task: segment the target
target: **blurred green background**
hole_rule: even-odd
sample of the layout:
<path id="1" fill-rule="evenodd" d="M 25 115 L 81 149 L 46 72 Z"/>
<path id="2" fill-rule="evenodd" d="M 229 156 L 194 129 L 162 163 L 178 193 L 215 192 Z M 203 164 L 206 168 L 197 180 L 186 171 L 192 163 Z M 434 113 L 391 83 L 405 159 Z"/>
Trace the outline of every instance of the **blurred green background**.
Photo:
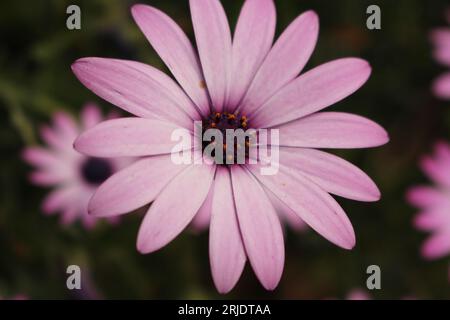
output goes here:
<path id="1" fill-rule="evenodd" d="M 118 109 L 96 97 L 76 80 L 70 69 L 71 63 L 79 57 L 98 56 L 138 60 L 167 70 L 133 21 L 129 10 L 134 1 L 105 0 L 91 1 L 44 0 L 40 1 L 7 0 L 0 2 L 0 179 L 1 187 L 0 210 L 0 296 L 10 297 L 20 293 L 34 299 L 121 298 L 129 299 L 202 298 L 222 298 L 214 288 L 209 269 L 207 233 L 201 235 L 187 231 L 159 252 L 146 256 L 138 254 L 135 248 L 137 232 L 144 211 L 126 215 L 119 226 L 101 224 L 91 232 L 77 224 L 64 228 L 60 226 L 57 216 L 47 217 L 40 212 L 40 204 L 48 190 L 31 186 L 26 177 L 32 169 L 21 161 L 20 152 L 27 145 L 40 143 L 37 131 L 40 125 L 48 122 L 53 112 L 62 109 L 77 114 L 86 101 L 96 101 L 106 110 Z M 431 81 L 444 69 L 433 61 L 428 35 L 431 28 L 445 25 L 444 10 L 449 3 L 445 0 L 424 1 L 420 0 L 373 1 L 339 0 L 277 0 L 278 34 L 299 14 L 308 9 L 316 9 L 322 22 L 318 45 L 307 69 L 327 61 L 346 56 L 357 56 L 367 59 L 373 66 L 373 75 L 367 84 L 353 96 L 334 106 L 333 110 L 352 112 L 369 117 L 384 126 L 391 135 L 391 142 L 386 146 L 377 149 L 336 152 L 363 169 L 376 181 L 382 192 L 382 200 L 374 205 L 338 199 L 352 220 L 357 236 L 357 247 L 352 253 L 339 249 L 311 231 L 296 233 L 288 231 L 286 239 L 286 263 L 282 281 L 275 292 L 265 292 L 248 266 L 236 288 L 225 298 L 267 298 L 300 299 L 345 298 L 350 290 L 365 287 L 367 265 L 378 264 L 382 271 L 382 290 L 370 292 L 371 297 L 379 299 L 400 299 L 406 296 L 443 299 L 450 298 L 450 286 L 448 280 L 448 259 L 425 261 L 419 256 L 419 248 L 426 235 L 415 230 L 411 223 L 416 210 L 405 204 L 404 193 L 410 185 L 427 182 L 417 167 L 417 158 L 428 151 L 437 138 L 450 139 L 450 103 L 433 98 L 430 89 Z M 145 2 L 166 11 L 194 39 L 187 1 L 149 0 Z M 66 289 L 66 267 L 71 264 L 82 265 L 86 289 L 77 293 Z M 366 28 L 366 7 L 376 3 L 382 8 L 382 30 L 372 32 Z M 80 5 L 82 14 L 82 30 L 66 30 L 66 7 L 71 4 Z M 233 27 L 243 1 L 222 1 Z"/>

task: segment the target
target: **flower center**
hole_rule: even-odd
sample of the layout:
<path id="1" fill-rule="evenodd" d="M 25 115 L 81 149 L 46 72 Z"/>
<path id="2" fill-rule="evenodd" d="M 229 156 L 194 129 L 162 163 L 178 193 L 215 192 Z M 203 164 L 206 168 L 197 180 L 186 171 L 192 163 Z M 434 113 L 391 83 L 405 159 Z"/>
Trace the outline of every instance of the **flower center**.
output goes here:
<path id="1" fill-rule="evenodd" d="M 94 185 L 98 185 L 102 183 L 112 175 L 113 169 L 112 164 L 108 160 L 96 158 L 92 158 L 88 157 L 81 166 L 81 174 L 84 180 L 88 183 Z"/>
<path id="2" fill-rule="evenodd" d="M 202 121 L 202 150 L 211 156 L 217 164 L 233 164 L 240 163 L 244 159 L 248 158 L 250 141 L 248 134 L 249 125 L 247 117 L 236 114 L 224 112 L 214 112 Z"/>

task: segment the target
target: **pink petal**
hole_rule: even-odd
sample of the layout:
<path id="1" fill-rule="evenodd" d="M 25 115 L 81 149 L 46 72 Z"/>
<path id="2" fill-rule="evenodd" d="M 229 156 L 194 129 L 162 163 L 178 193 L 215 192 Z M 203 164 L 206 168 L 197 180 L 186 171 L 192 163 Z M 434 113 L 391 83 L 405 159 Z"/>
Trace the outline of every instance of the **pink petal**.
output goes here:
<path id="1" fill-rule="evenodd" d="M 149 6 L 139 4 L 132 7 L 132 14 L 136 22 L 155 50 L 165 63 L 179 83 L 201 111 L 204 116 L 208 114 L 209 110 L 209 98 L 198 56 L 193 47 L 190 41 L 182 30 L 169 16 L 157 9 Z"/>
<path id="2" fill-rule="evenodd" d="M 420 165 L 425 174 L 432 180 L 436 183 L 442 186 L 446 187 L 450 187 L 450 162 L 444 162 L 434 158 L 430 156 L 425 156 L 420 160 Z"/>
<path id="3" fill-rule="evenodd" d="M 230 80 L 231 66 L 231 36 L 227 18 L 224 10 L 219 0 L 190 0 L 190 6 L 193 25 L 198 49 L 202 67 L 209 93 L 212 101 L 212 105 L 215 111 L 222 111 L 227 102 L 228 84 Z"/>
<path id="4" fill-rule="evenodd" d="M 347 113 L 333 112 L 320 112 L 277 127 L 279 131 L 280 145 L 288 147 L 319 148 L 364 148 L 380 146 L 385 144 L 389 141 L 389 137 L 386 131 L 380 126 L 374 122 L 363 117 Z"/>
<path id="5" fill-rule="evenodd" d="M 209 249 L 211 268 L 213 278 L 216 288 L 220 293 L 225 294 L 232 290 L 239 279 L 245 265 L 246 255 L 242 241 L 236 214 L 230 175 L 228 169 L 224 168 L 218 168 L 214 184 L 211 222 L 209 244 Z"/>
<path id="6" fill-rule="evenodd" d="M 265 191 L 269 199 L 280 218 L 280 221 L 290 225 L 288 226 L 297 231 L 301 231 L 305 229 L 306 225 L 293 210 L 286 205 L 281 201 L 269 190 L 265 187 Z"/>
<path id="7" fill-rule="evenodd" d="M 99 219 L 96 218 L 88 215 L 87 214 L 83 214 L 85 215 L 81 216 L 81 221 L 84 227 L 88 230 L 92 230 L 95 226 Z"/>
<path id="8" fill-rule="evenodd" d="M 39 147 L 28 147 L 23 151 L 22 158 L 27 162 L 32 165 L 42 168 L 50 168 L 56 165 L 59 165 L 62 160 L 56 155 L 52 152 L 43 148 Z"/>
<path id="9" fill-rule="evenodd" d="M 284 263 L 284 242 L 282 229 L 277 214 L 270 201 L 267 197 L 262 187 L 254 177 L 247 171 L 239 166 L 234 166 L 231 170 L 233 191 L 239 225 L 246 252 L 252 267 L 259 280 L 267 290 L 271 290 L 275 289 L 279 282 L 283 271 Z"/>
<path id="10" fill-rule="evenodd" d="M 256 113 L 251 115 L 253 124 L 258 127 L 271 127 L 292 121 L 321 110 L 338 102 L 349 96 L 358 90 L 369 78 L 371 71 L 370 65 L 364 60 L 356 58 L 346 58 L 337 60 L 324 64 L 309 71 L 287 85 L 278 92 L 261 107 Z"/>
<path id="11" fill-rule="evenodd" d="M 182 232 L 191 221 L 203 203 L 207 196 L 212 183 L 215 170 L 215 166 L 201 165 L 193 165 L 175 178 L 166 186 L 153 203 L 146 215 L 141 225 L 138 236 L 137 245 L 138 251 L 142 253 L 149 253 L 160 249 L 173 240 L 178 234 Z"/>
<path id="12" fill-rule="evenodd" d="M 138 62 L 114 59 L 96 58 L 83 58 L 76 61 L 72 66 L 72 70 L 80 81 L 89 89 L 99 96 L 113 104 L 139 117 L 164 120 L 175 123 L 186 128 L 193 128 L 192 120 L 198 120 L 200 117 L 194 105 L 177 84 L 168 76 L 162 72 L 150 66 Z"/>
<path id="13" fill-rule="evenodd" d="M 447 142 L 443 141 L 437 141 L 439 142 L 435 143 L 434 149 L 436 160 L 440 162 L 445 163 L 445 162 L 450 163 L 450 146 Z"/>
<path id="14" fill-rule="evenodd" d="M 441 28 L 434 30 L 431 34 L 431 40 L 435 47 L 433 55 L 434 55 L 435 60 L 444 65 L 450 66 L 450 28 Z"/>
<path id="15" fill-rule="evenodd" d="M 437 259 L 449 254 L 450 252 L 450 232 L 444 232 L 439 232 L 430 237 L 424 244 L 422 248 L 422 254 L 425 258 L 430 259 Z"/>
<path id="16" fill-rule="evenodd" d="M 171 139 L 172 133 L 176 130 L 186 130 L 186 134 L 189 134 L 186 129 L 182 129 L 173 124 L 158 120 L 139 118 L 123 118 L 105 121 L 81 134 L 76 141 L 74 145 L 76 150 L 87 155 L 98 157 L 127 157 L 157 155 L 171 153 L 178 142 Z"/>
<path id="17" fill-rule="evenodd" d="M 30 174 L 30 182 L 36 185 L 40 186 L 49 187 L 55 185 L 60 184 L 66 181 L 68 177 L 61 172 L 55 171 L 43 170 L 41 171 L 36 171 Z"/>
<path id="18" fill-rule="evenodd" d="M 170 155 L 157 156 L 150 157 L 139 160 L 130 166 L 115 174 L 108 179 L 99 187 L 90 201 L 88 210 L 91 215 L 98 216 L 113 216 L 123 214 L 137 209 L 153 201 L 157 196 L 170 181 L 186 167 L 186 165 L 176 165 L 171 160 Z"/>
<path id="19" fill-rule="evenodd" d="M 65 226 L 67 226 L 75 222 L 79 216 L 80 212 L 78 207 L 75 202 L 67 206 L 63 211 L 61 217 L 61 224 Z"/>
<path id="20" fill-rule="evenodd" d="M 411 188 L 407 193 L 406 197 L 408 202 L 412 205 L 421 208 L 429 208 L 443 206 L 450 206 L 450 198 L 448 194 L 438 189 L 433 187 L 423 186 L 417 186 Z"/>
<path id="21" fill-rule="evenodd" d="M 314 11 L 309 11 L 304 13 L 294 20 L 282 34 L 268 54 L 262 65 L 251 84 L 248 91 L 239 108 L 245 115 L 250 115 L 256 110 L 274 94 L 298 75 L 305 66 L 311 55 L 317 42 L 319 26 L 318 17 Z"/>
<path id="22" fill-rule="evenodd" d="M 65 141 L 74 141 L 79 132 L 78 126 L 74 118 L 70 114 L 61 111 L 54 114 L 53 119 L 54 126 L 56 131 L 63 137 Z"/>
<path id="23" fill-rule="evenodd" d="M 327 192 L 353 200 L 370 202 L 379 200 L 381 195 L 375 183 L 361 170 L 352 164 L 338 157 L 318 150 L 310 149 L 294 149 L 282 148 L 280 151 L 280 164 L 292 169 L 300 173 L 316 184 Z"/>
<path id="24" fill-rule="evenodd" d="M 97 105 L 93 103 L 89 103 L 84 106 L 82 111 L 81 114 L 81 121 L 83 125 L 84 130 L 89 129 L 93 127 L 102 121 L 102 116 L 101 111 Z"/>
<path id="25" fill-rule="evenodd" d="M 69 186 L 67 187 L 57 188 L 48 195 L 44 200 L 42 206 L 42 210 L 47 214 L 51 214 L 64 209 L 71 205 L 75 200 L 80 192 L 78 187 L 73 186 Z"/>
<path id="26" fill-rule="evenodd" d="M 367 300 L 371 300 L 371 299 L 368 293 L 360 289 L 353 289 L 348 295 L 346 300 L 361 301 Z"/>
<path id="27" fill-rule="evenodd" d="M 355 236 L 353 228 L 348 218 L 345 213 L 339 205 L 330 195 L 303 176 L 299 175 L 296 171 L 282 167 L 276 175 L 269 176 L 260 174 L 260 165 L 249 165 L 248 168 L 267 188 L 273 192 L 276 197 L 295 212 L 300 218 L 317 232 L 333 243 L 345 249 L 352 249 L 355 245 Z"/>
<path id="28" fill-rule="evenodd" d="M 59 132 L 53 128 L 45 125 L 40 128 L 40 135 L 43 141 L 52 148 L 66 152 L 75 152 L 73 148 L 73 142 L 76 137 L 75 135 L 72 140 L 71 138 L 70 140 L 66 138 Z"/>
<path id="29" fill-rule="evenodd" d="M 426 231 L 430 231 L 439 230 L 445 228 L 450 225 L 450 206 L 446 206 L 442 207 L 437 207 L 425 210 L 416 215 L 414 219 L 414 226 L 420 230 Z"/>
<path id="30" fill-rule="evenodd" d="M 200 232 L 205 230 L 209 227 L 211 219 L 212 205 L 212 201 L 214 188 L 210 188 L 209 194 L 208 195 L 204 202 L 192 221 L 191 225 L 194 230 L 195 231 Z"/>
<path id="31" fill-rule="evenodd" d="M 450 73 L 445 73 L 445 74 L 441 76 L 437 79 L 436 80 L 433 85 L 433 90 L 436 96 L 440 98 L 446 99 L 450 99 Z"/>
<path id="32" fill-rule="evenodd" d="M 276 12 L 273 0 L 248 0 L 245 1 L 240 14 L 233 39 L 232 56 L 233 69 L 232 76 L 232 80 L 230 84 L 230 93 L 228 106 L 232 111 L 236 107 L 243 97 L 255 75 L 271 47 L 274 38 L 276 23 Z"/>

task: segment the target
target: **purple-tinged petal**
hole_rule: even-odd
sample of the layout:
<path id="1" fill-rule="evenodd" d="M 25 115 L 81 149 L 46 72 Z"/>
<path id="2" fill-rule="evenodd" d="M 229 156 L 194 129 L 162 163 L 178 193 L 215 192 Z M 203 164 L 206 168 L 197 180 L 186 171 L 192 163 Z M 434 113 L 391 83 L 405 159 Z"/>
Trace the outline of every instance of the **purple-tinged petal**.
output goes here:
<path id="1" fill-rule="evenodd" d="M 230 175 L 228 169 L 224 168 L 218 168 L 214 184 L 211 221 L 209 243 L 209 251 L 212 275 L 216 288 L 220 293 L 225 294 L 232 290 L 239 279 L 245 265 L 246 257 L 245 250 L 243 245 L 236 214 Z"/>
<path id="2" fill-rule="evenodd" d="M 425 174 L 432 180 L 439 185 L 446 187 L 450 187 L 450 163 L 441 161 L 431 156 L 425 156 L 420 160 L 420 165 Z"/>
<path id="3" fill-rule="evenodd" d="M 345 58 L 326 63 L 313 69 L 302 75 L 279 91 L 251 116 L 251 120 L 256 126 L 268 128 L 295 120 L 321 110 L 338 102 L 349 96 L 358 90 L 368 79 L 371 73 L 371 68 L 367 61 L 356 58 Z"/>
<path id="4" fill-rule="evenodd" d="M 152 46 L 165 63 L 181 86 L 195 103 L 204 116 L 208 114 L 209 110 L 209 98 L 198 56 L 193 47 L 190 41 L 182 30 L 169 16 L 157 9 L 150 6 L 138 4 L 132 7 L 132 14 L 136 22 L 149 41 Z"/>
<path id="5" fill-rule="evenodd" d="M 444 65 L 450 66 L 450 28 L 441 28 L 433 30 L 431 34 L 431 40 L 435 48 L 433 53 L 435 60 Z"/>
<path id="6" fill-rule="evenodd" d="M 88 210 L 91 215 L 102 217 L 120 215 L 137 209 L 153 201 L 157 196 L 170 181 L 186 167 L 186 165 L 177 165 L 172 162 L 170 155 L 164 155 L 145 158 L 138 161 L 126 168 L 113 175 L 99 187 L 92 198 L 89 203 Z"/>
<path id="7" fill-rule="evenodd" d="M 355 245 L 355 236 L 353 228 L 346 214 L 335 200 L 326 192 L 308 179 L 302 176 L 295 171 L 282 166 L 276 175 L 264 175 L 260 174 L 261 165 L 249 165 L 248 168 L 277 198 L 290 208 L 306 223 L 313 229 L 331 242 L 345 249 L 352 249 Z"/>
<path id="8" fill-rule="evenodd" d="M 194 231 L 200 232 L 205 230 L 209 227 L 211 219 L 212 205 L 212 201 L 214 188 L 210 188 L 209 194 L 208 195 L 204 202 L 192 221 L 191 225 Z"/>
<path id="9" fill-rule="evenodd" d="M 60 112 L 55 113 L 53 117 L 54 128 L 61 136 L 64 141 L 69 141 L 73 142 L 78 134 L 79 130 L 78 126 L 73 117 L 69 114 L 65 112 Z"/>
<path id="10" fill-rule="evenodd" d="M 215 171 L 215 166 L 201 165 L 192 165 L 169 183 L 158 196 L 147 213 L 141 225 L 138 236 L 137 245 L 138 251 L 142 253 L 150 253 L 160 249 L 173 240 L 190 223 L 208 195 L 213 179 Z"/>
<path id="11" fill-rule="evenodd" d="M 434 234 L 428 239 L 426 241 L 423 246 L 421 250 L 423 257 L 430 259 L 437 259 L 445 256 L 450 253 L 450 232 L 446 231 L 438 232 Z"/>
<path id="12" fill-rule="evenodd" d="M 419 208 L 424 208 L 422 209 L 437 207 L 442 206 L 446 206 L 450 207 L 450 199 L 449 194 L 437 188 L 426 186 L 416 186 L 409 189 L 406 195 L 407 200 L 410 204 Z"/>
<path id="13" fill-rule="evenodd" d="M 22 158 L 28 163 L 35 166 L 42 168 L 50 168 L 56 165 L 60 165 L 61 159 L 56 155 L 52 152 L 43 148 L 39 147 L 28 147 L 23 151 Z"/>
<path id="14" fill-rule="evenodd" d="M 73 143 L 67 143 L 67 141 L 59 134 L 52 128 L 46 125 L 45 125 L 40 128 L 40 135 L 43 141 L 48 145 L 53 148 L 60 150 L 64 150 L 71 149 L 73 150 Z"/>
<path id="15" fill-rule="evenodd" d="M 192 121 L 201 118 L 192 102 L 175 82 L 168 76 L 159 70 L 142 63 L 124 60 L 100 58 L 83 58 L 76 61 L 72 66 L 72 70 L 80 81 L 89 89 L 99 96 L 113 104 L 139 117 L 164 120 L 175 123 L 186 128 L 192 129 L 193 125 Z"/>
<path id="16" fill-rule="evenodd" d="M 246 169 L 239 166 L 231 167 L 232 185 L 238 220 L 244 245 L 249 261 L 259 280 L 267 290 L 271 290 L 275 289 L 279 282 L 284 268 L 284 243 L 283 234 L 279 219 L 275 210 L 262 187 L 259 183 Z"/>
<path id="17" fill-rule="evenodd" d="M 189 133 L 186 129 L 182 129 L 173 124 L 164 121 L 140 118 L 123 118 L 105 121 L 90 129 L 81 134 L 75 142 L 74 146 L 77 151 L 90 156 L 99 157 L 128 157 L 158 155 L 171 153 L 179 142 L 172 140 L 172 133 L 176 130 L 185 130 L 187 135 Z"/>
<path id="18" fill-rule="evenodd" d="M 449 206 L 430 208 L 431 209 L 426 209 L 415 216 L 414 220 L 414 224 L 417 229 L 425 231 L 432 231 L 441 229 L 446 227 L 446 225 L 450 226 L 450 214 L 449 216 L 450 208 L 450 204 Z"/>
<path id="19" fill-rule="evenodd" d="M 65 226 L 66 226 L 70 225 L 76 221 L 79 216 L 80 212 L 78 207 L 77 202 L 74 201 L 74 202 L 70 204 L 62 211 L 61 218 L 61 224 Z"/>
<path id="20" fill-rule="evenodd" d="M 440 98 L 445 99 L 450 99 L 450 73 L 445 73 L 445 74 L 441 76 L 437 79 L 435 81 L 433 84 L 433 90 L 435 95 Z"/>
<path id="21" fill-rule="evenodd" d="M 307 63 L 313 51 L 317 41 L 319 28 L 319 23 L 317 14 L 313 11 L 309 11 L 304 13 L 291 23 L 276 42 L 256 74 L 244 98 L 239 107 L 240 111 L 249 116 L 269 99 L 274 94 L 298 75 Z"/>
<path id="22" fill-rule="evenodd" d="M 380 126 L 374 122 L 363 117 L 351 114 L 334 112 L 320 112 L 280 126 L 275 128 L 279 130 L 280 145 L 288 147 L 317 148 L 364 148 L 380 146 L 385 144 L 389 141 L 389 137 L 386 131 Z"/>
<path id="23" fill-rule="evenodd" d="M 348 295 L 346 299 L 346 300 L 359 301 L 371 300 L 371 298 L 368 293 L 360 289 L 353 289 Z"/>
<path id="24" fill-rule="evenodd" d="M 75 186 L 67 186 L 69 187 L 64 187 L 56 189 L 49 194 L 44 200 L 42 206 L 42 210 L 47 214 L 51 214 L 63 209 L 67 207 L 73 203 L 80 192 L 79 188 Z"/>
<path id="25" fill-rule="evenodd" d="M 276 23 L 276 12 L 273 0 L 246 0 L 242 8 L 237 24 L 233 40 L 232 53 L 232 65 L 233 63 L 232 79 L 230 83 L 230 92 L 228 106 L 229 110 L 234 110 L 245 94 L 271 47 L 274 38 Z"/>
<path id="26" fill-rule="evenodd" d="M 30 179 L 31 183 L 32 183 L 39 186 L 43 186 L 47 187 L 59 184 L 61 184 L 66 181 L 70 179 L 69 175 L 71 174 L 67 173 L 65 173 L 60 170 L 59 171 L 55 170 L 39 170 L 30 174 Z"/>
<path id="27" fill-rule="evenodd" d="M 327 192 L 349 199 L 368 202 L 378 201 L 381 195 L 379 190 L 373 181 L 361 170 L 352 164 L 338 157 L 318 150 L 297 148 L 293 149 L 283 147 L 280 151 L 280 164 L 290 168 L 300 173 L 316 184 Z"/>
<path id="28" fill-rule="evenodd" d="M 102 116 L 101 111 L 97 105 L 93 103 L 89 103 L 84 106 L 84 107 L 81 113 L 81 121 L 84 130 L 89 129 L 93 127 L 102 121 Z"/>
<path id="29" fill-rule="evenodd" d="M 266 193 L 274 208 L 278 214 L 281 222 L 285 222 L 287 224 L 293 229 L 297 231 L 303 231 L 307 226 L 299 217 L 295 212 L 281 201 L 268 189 L 264 188 Z"/>
<path id="30" fill-rule="evenodd" d="M 230 30 L 227 18 L 224 10 L 219 0 L 190 0 L 190 6 L 193 25 L 198 49 L 203 72 L 214 110 L 221 112 L 227 102 L 228 88 L 231 75 L 231 49 L 232 43 Z"/>

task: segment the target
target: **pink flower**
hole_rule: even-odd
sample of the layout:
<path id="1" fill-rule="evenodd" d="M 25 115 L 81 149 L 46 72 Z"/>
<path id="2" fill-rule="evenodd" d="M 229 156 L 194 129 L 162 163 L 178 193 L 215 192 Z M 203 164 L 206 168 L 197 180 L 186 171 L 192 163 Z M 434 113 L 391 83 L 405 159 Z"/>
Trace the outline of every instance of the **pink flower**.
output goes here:
<path id="1" fill-rule="evenodd" d="M 346 300 L 352 300 L 359 301 L 366 300 L 370 300 L 372 299 L 369 294 L 365 291 L 361 289 L 354 289 L 348 293 Z"/>
<path id="2" fill-rule="evenodd" d="M 414 221 L 415 226 L 420 230 L 431 232 L 431 237 L 423 244 L 421 252 L 423 257 L 427 259 L 438 259 L 450 253 L 450 145 L 444 142 L 440 142 L 435 145 L 434 154 L 423 158 L 420 163 L 422 169 L 427 176 L 431 179 L 434 184 L 433 186 L 417 186 L 413 187 L 408 191 L 407 196 L 408 202 L 420 210 Z"/>
<path id="3" fill-rule="evenodd" d="M 450 27 L 434 29 L 431 35 L 431 40 L 433 44 L 434 48 L 433 55 L 436 61 L 445 66 L 450 68 Z M 450 72 L 447 72 L 442 75 L 436 79 L 433 85 L 433 90 L 436 96 L 445 99 L 450 99 Z M 448 10 L 447 15 L 447 19 L 450 24 L 450 10 Z"/>
<path id="4" fill-rule="evenodd" d="M 18 294 L 9 298 L 5 298 L 0 296 L 0 300 L 19 300 L 17 301 L 29 300 L 28 296 L 22 294 Z"/>
<path id="5" fill-rule="evenodd" d="M 94 226 L 97 219 L 87 214 L 88 201 L 98 185 L 104 181 L 112 174 L 125 165 L 131 163 L 127 160 L 119 159 L 112 160 L 88 157 L 80 154 L 73 149 L 73 144 L 76 138 L 82 131 L 93 127 L 103 120 L 99 108 L 93 104 L 87 104 L 81 114 L 81 128 L 68 113 L 60 112 L 55 114 L 52 127 L 44 126 L 41 131 L 41 136 L 48 147 L 29 147 L 24 150 L 23 157 L 28 163 L 36 167 L 36 171 L 31 174 L 30 179 L 33 184 L 45 187 L 55 187 L 43 202 L 42 209 L 47 214 L 62 212 L 61 222 L 66 225 L 72 223 L 78 219 L 82 220 L 85 227 L 90 228 Z"/>
<path id="6" fill-rule="evenodd" d="M 123 156 L 142 156 L 146 157 L 108 179 L 96 192 L 89 204 L 89 212 L 96 216 L 113 216 L 123 214 L 149 203 L 153 203 L 143 221 L 137 238 L 137 249 L 142 253 L 150 253 L 162 248 L 180 234 L 196 215 L 210 216 L 209 252 L 213 279 L 219 293 L 229 292 L 236 284 L 248 259 L 259 280 L 266 289 L 273 290 L 280 281 L 284 265 L 284 239 L 277 210 L 298 217 L 331 242 L 346 249 L 355 247 L 355 235 L 351 223 L 342 209 L 329 193 L 361 201 L 376 201 L 381 197 L 378 188 L 366 174 L 351 164 L 335 156 L 311 148 L 360 148 L 380 146 L 388 142 L 387 133 L 377 124 L 360 116 L 337 112 L 317 112 L 347 97 L 359 89 L 369 78 L 372 69 L 366 61 L 355 58 L 337 59 L 298 76 L 311 56 L 317 40 L 319 27 L 317 15 L 310 10 L 296 18 L 273 45 L 276 15 L 273 0 L 246 0 L 242 9 L 233 39 L 223 7 L 218 0 L 190 0 L 190 7 L 198 50 L 198 54 L 180 27 L 164 13 L 150 6 L 136 5 L 132 8 L 133 17 L 153 47 L 169 68 L 177 82 L 155 68 L 138 62 L 100 58 L 81 58 L 71 66 L 79 80 L 97 95 L 138 117 L 104 122 L 82 134 L 75 143 L 76 150 L 92 156 L 112 157 Z M 194 121 L 203 121 L 207 128 L 277 128 L 280 135 L 280 170 L 276 175 L 265 176 L 260 173 L 261 165 L 173 164 L 170 153 L 175 143 L 170 138 L 174 129 L 182 127 L 193 134 Z"/>

